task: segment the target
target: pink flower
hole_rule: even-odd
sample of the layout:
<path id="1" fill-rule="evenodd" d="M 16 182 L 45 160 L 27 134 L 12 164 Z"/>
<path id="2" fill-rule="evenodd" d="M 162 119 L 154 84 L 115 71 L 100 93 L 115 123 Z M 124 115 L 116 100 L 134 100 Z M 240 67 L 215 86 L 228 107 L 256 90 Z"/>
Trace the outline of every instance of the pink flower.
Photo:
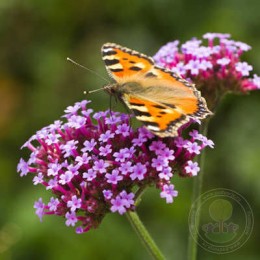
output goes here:
<path id="1" fill-rule="evenodd" d="M 205 98 L 210 109 L 214 109 L 219 98 L 216 93 L 221 96 L 230 91 L 237 92 L 245 92 L 260 89 L 259 76 L 250 77 L 250 72 L 254 69 L 251 65 L 241 60 L 243 53 L 250 50 L 252 48 L 245 43 L 231 40 L 229 34 L 213 33 L 207 33 L 202 36 L 207 40 L 204 45 L 204 41 L 194 38 L 186 42 L 179 46 L 179 41 L 175 41 L 162 46 L 154 56 L 155 62 L 160 66 L 171 70 L 174 72 L 179 73 L 182 77 L 195 83 L 198 89 L 202 92 L 202 96 Z"/>
<path id="2" fill-rule="evenodd" d="M 186 173 L 193 175 L 191 176 L 196 176 L 200 170 L 200 167 L 199 167 L 197 162 L 188 161 L 186 167 L 185 165 L 185 169 Z"/>
<path id="3" fill-rule="evenodd" d="M 165 198 L 166 199 L 166 203 L 171 203 L 173 202 L 173 198 L 177 196 L 178 195 L 178 191 L 174 190 L 174 185 L 172 184 L 168 185 L 166 184 L 162 186 L 164 187 L 163 188 L 161 193 L 160 194 L 161 198 Z"/>
<path id="4" fill-rule="evenodd" d="M 130 116 L 108 110 L 92 114 L 93 110 L 87 107 L 89 102 L 83 101 L 67 108 L 67 113 L 64 117 L 65 122 L 57 121 L 37 132 L 23 147 L 27 147 L 31 152 L 28 162 L 21 158 L 17 168 L 21 176 L 33 174 L 33 183 L 45 186 L 47 191 L 55 195 L 45 206 L 41 198 L 34 206 L 41 221 L 44 215 L 55 215 L 65 217 L 67 226 L 75 226 L 77 233 L 83 233 L 98 226 L 108 212 L 115 212 L 122 214 L 135 208 L 135 192 L 147 185 L 162 189 L 161 197 L 166 199 L 166 203 L 171 203 L 177 194 L 171 183 L 174 168 L 180 169 L 179 175 L 187 175 L 187 164 L 194 159 L 195 155 L 200 153 L 207 145 L 205 140 L 209 140 L 198 133 L 193 132 L 186 140 L 182 138 L 161 138 L 155 136 L 143 127 L 134 130 L 130 124 Z M 50 134 L 57 137 L 56 142 L 49 142 Z"/>

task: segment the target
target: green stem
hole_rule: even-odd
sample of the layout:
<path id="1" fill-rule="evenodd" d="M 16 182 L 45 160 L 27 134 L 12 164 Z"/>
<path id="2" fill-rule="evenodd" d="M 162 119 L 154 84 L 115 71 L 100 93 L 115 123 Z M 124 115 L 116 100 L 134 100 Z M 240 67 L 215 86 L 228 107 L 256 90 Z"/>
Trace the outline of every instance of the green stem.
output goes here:
<path id="1" fill-rule="evenodd" d="M 144 185 L 142 186 L 136 191 L 135 196 L 135 206 L 137 207 L 141 201 L 141 197 L 144 193 L 147 187 L 147 185 Z"/>
<path id="2" fill-rule="evenodd" d="M 203 181 L 204 170 L 205 156 L 205 152 L 204 150 L 197 158 L 197 162 L 199 163 L 200 171 L 197 177 L 194 178 L 193 187 L 192 202 L 192 206 L 196 213 L 196 218 L 194 230 L 198 230 L 200 221 L 200 208 L 201 202 L 199 198 L 201 194 Z M 192 236 L 191 232 L 190 231 L 188 246 L 188 260 L 196 260 L 197 258 L 198 235 L 198 232 L 194 232 Z M 207 136 L 209 122 L 209 118 L 200 125 L 200 133 L 204 135 L 205 136 Z"/>
<path id="3" fill-rule="evenodd" d="M 154 259 L 159 260 L 164 260 L 165 258 L 157 246 L 147 230 L 141 221 L 138 215 L 135 211 L 130 211 L 126 213 L 127 218 L 136 232 L 139 237 L 148 251 L 152 256 Z"/>

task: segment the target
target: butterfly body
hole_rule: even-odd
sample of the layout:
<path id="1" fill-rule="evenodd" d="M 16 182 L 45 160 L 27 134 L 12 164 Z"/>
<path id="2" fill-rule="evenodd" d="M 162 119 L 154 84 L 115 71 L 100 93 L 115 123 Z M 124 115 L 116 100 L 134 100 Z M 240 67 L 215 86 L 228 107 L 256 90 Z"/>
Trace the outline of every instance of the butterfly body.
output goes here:
<path id="1" fill-rule="evenodd" d="M 206 102 L 194 85 L 185 80 L 178 75 L 166 69 L 156 66 L 151 58 L 145 55 L 113 43 L 107 43 L 102 46 L 102 53 L 106 68 L 111 77 L 117 82 L 110 85 L 105 88 L 108 92 L 115 95 L 126 104 L 127 107 L 135 114 L 136 118 L 144 124 L 148 130 L 161 137 L 178 136 L 177 129 L 192 119 L 202 119 L 211 113 L 207 107 Z"/>

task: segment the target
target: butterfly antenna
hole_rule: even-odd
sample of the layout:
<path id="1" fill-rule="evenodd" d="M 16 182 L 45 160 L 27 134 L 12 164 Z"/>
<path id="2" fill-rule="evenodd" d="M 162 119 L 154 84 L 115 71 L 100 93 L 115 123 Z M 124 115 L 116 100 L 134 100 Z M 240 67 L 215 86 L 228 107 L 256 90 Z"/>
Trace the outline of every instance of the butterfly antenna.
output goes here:
<path id="1" fill-rule="evenodd" d="M 67 56 L 67 60 L 76 65 L 92 73 L 93 74 L 94 74 L 101 79 L 107 82 L 108 83 L 109 83 L 111 82 L 107 79 L 101 76 L 101 75 L 94 71 L 80 64 L 68 57 Z"/>
<path id="2" fill-rule="evenodd" d="M 105 90 L 110 88 L 110 85 L 107 85 L 103 87 L 98 89 L 87 91 L 82 92 L 85 94 L 89 94 L 100 91 L 101 90 Z"/>

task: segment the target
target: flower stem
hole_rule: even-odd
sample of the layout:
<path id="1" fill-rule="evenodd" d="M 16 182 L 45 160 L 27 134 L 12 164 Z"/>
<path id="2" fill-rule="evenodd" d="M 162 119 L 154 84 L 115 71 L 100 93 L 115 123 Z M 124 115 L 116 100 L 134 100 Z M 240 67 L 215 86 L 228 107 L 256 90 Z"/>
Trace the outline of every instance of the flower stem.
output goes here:
<path id="1" fill-rule="evenodd" d="M 126 214 L 128 221 L 129 221 L 139 237 L 148 251 L 153 257 L 154 259 L 159 260 L 164 260 L 165 258 L 157 246 L 147 230 L 141 221 L 138 215 L 135 211 L 130 211 L 126 213 Z"/>
<path id="2" fill-rule="evenodd" d="M 193 186 L 192 203 L 192 208 L 195 210 L 197 218 L 196 218 L 194 230 L 198 230 L 200 222 L 200 212 L 201 200 L 199 199 L 202 189 L 204 170 L 205 156 L 205 152 L 204 150 L 197 158 L 200 167 L 200 171 L 198 176 L 194 178 Z M 198 232 L 194 232 L 192 235 L 190 231 L 188 246 L 188 260 L 196 260 L 197 258 L 198 235 Z M 200 133 L 204 135 L 205 136 L 207 136 L 209 122 L 209 118 L 200 125 Z"/>

